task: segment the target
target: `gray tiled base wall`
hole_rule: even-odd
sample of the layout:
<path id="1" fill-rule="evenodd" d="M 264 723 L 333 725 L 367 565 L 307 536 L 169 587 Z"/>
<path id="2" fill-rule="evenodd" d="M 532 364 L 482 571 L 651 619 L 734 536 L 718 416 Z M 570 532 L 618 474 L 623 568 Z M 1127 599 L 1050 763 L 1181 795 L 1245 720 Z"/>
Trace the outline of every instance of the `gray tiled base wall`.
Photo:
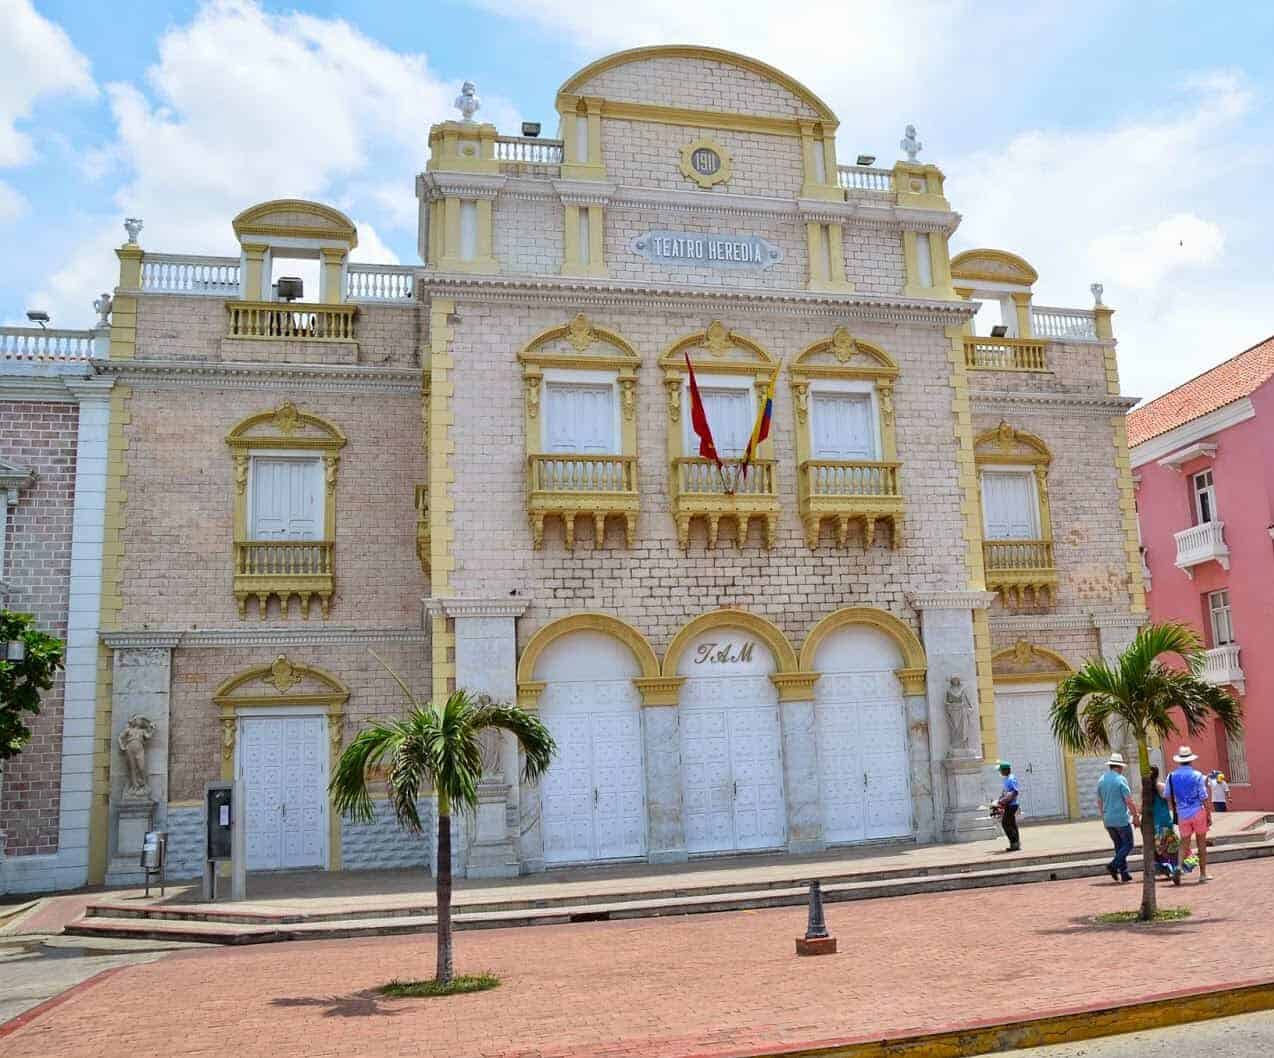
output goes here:
<path id="1" fill-rule="evenodd" d="M 177 806 L 169 805 L 166 826 L 168 834 L 166 870 L 165 874 L 168 879 L 202 878 L 205 843 L 204 810 L 203 805 L 187 806 Z"/>

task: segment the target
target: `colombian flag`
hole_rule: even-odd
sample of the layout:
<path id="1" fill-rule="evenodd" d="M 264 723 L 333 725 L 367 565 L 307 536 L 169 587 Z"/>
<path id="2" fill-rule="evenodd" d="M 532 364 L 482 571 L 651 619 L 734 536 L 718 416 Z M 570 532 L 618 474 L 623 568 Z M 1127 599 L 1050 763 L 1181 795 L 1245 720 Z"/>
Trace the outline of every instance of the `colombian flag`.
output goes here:
<path id="1" fill-rule="evenodd" d="M 777 370 L 769 381 L 763 402 L 761 403 L 751 436 L 741 462 L 741 472 L 746 479 L 747 470 L 760 444 L 768 438 L 770 432 L 773 406 L 773 394 L 775 379 L 777 375 Z"/>

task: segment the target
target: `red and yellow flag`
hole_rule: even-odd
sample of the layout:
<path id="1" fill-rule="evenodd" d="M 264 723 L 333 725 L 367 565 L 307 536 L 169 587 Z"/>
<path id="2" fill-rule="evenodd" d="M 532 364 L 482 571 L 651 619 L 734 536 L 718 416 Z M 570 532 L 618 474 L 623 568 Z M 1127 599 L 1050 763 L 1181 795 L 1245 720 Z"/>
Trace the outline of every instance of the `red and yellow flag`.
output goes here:
<path id="1" fill-rule="evenodd" d="M 707 416 L 699 391 L 695 374 L 688 352 L 685 352 L 685 359 L 689 377 L 689 387 L 691 406 L 691 424 L 700 441 L 699 448 L 699 457 L 711 460 L 720 468 L 722 464 L 715 446 Z"/>

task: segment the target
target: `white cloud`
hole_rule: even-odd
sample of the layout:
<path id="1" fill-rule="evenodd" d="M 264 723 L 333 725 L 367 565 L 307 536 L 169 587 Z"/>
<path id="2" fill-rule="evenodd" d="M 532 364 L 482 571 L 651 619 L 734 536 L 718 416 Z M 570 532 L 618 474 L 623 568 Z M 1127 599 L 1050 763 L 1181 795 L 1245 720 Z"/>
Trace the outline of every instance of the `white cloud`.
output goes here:
<path id="1" fill-rule="evenodd" d="M 371 224 L 352 218 L 358 231 L 358 246 L 350 253 L 350 260 L 358 263 L 395 264 L 401 263 L 395 252 L 386 245 L 377 231 Z"/>
<path id="2" fill-rule="evenodd" d="M 88 162 L 91 176 L 120 170 L 125 180 L 114 197 L 114 217 L 97 219 L 94 230 L 39 291 L 66 326 L 85 319 L 92 292 L 114 285 L 115 257 L 102 249 L 119 244 L 125 214 L 145 218 L 142 244 L 156 251 L 223 254 L 236 253 L 230 222 L 235 214 L 254 203 L 277 197 L 299 197 L 348 204 L 375 223 L 393 228 L 406 212 L 381 200 L 351 197 L 350 187 L 394 173 L 403 202 L 414 204 L 413 179 L 427 159 L 429 125 L 450 118 L 459 83 L 439 78 L 424 55 L 398 52 L 365 36 L 348 22 L 295 13 L 271 14 L 251 0 L 209 0 L 189 22 L 169 28 L 158 40 L 158 59 L 141 84 L 117 83 L 106 86 L 117 137 Z M 394 255 L 366 221 L 360 228 L 360 260 L 389 260 Z M 485 94 L 483 116 L 508 128 L 520 118 L 510 103 Z"/>
<path id="3" fill-rule="evenodd" d="M 0 166 L 9 167 L 27 164 L 35 158 L 35 150 L 29 135 L 18 127 L 19 122 L 29 118 L 36 103 L 45 97 L 66 94 L 90 97 L 96 94 L 88 60 L 78 51 L 61 28 L 36 12 L 30 0 L 5 0 L 0 5 L 0 123 Z"/>
<path id="4" fill-rule="evenodd" d="M 1217 224 L 1189 213 L 1177 213 L 1146 228 L 1124 227 L 1109 234 L 1096 237 L 1090 245 L 1090 258 L 1103 263 L 1102 274 L 1117 284 L 1144 290 L 1153 289 L 1170 273 L 1187 266 L 1211 264 L 1221 253 L 1224 245 L 1224 234 Z"/>

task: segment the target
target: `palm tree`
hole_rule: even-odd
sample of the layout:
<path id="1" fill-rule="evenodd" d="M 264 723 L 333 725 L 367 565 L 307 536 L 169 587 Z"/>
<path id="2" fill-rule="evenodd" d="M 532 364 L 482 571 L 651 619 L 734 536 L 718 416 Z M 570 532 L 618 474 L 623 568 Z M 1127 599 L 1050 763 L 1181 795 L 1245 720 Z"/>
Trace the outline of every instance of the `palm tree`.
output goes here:
<path id="1" fill-rule="evenodd" d="M 1149 744 L 1171 738 L 1178 726 L 1172 711 L 1178 711 L 1190 736 L 1199 736 L 1212 716 L 1220 720 L 1229 734 L 1236 736 L 1242 732 L 1242 706 L 1232 695 L 1198 678 L 1204 662 L 1204 652 L 1197 633 L 1183 623 L 1146 624 L 1113 666 L 1104 659 L 1091 660 L 1059 684 L 1051 715 L 1053 733 L 1062 746 L 1074 753 L 1111 751 L 1110 733 L 1113 726 L 1121 727 L 1136 743 L 1142 784 L 1143 891 L 1139 919 L 1152 921 L 1156 910 L 1153 808 L 1155 789 L 1149 777 Z M 1157 660 L 1164 654 L 1177 655 L 1188 666 L 1186 671 L 1166 667 Z"/>
<path id="2" fill-rule="evenodd" d="M 357 734 L 340 756 L 330 786 L 334 807 L 361 822 L 371 822 L 375 815 L 368 787 L 369 773 L 385 765 L 387 790 L 398 824 L 416 835 L 423 832 L 416 800 L 434 790 L 437 797 L 437 956 L 435 980 L 440 985 L 449 985 L 453 977 L 451 910 L 452 887 L 451 822 L 452 809 L 473 810 L 477 807 L 477 787 L 483 772 L 480 733 L 490 728 L 512 732 L 524 753 L 524 779 L 534 781 L 546 771 L 557 748 L 544 723 L 535 715 L 517 706 L 473 698 L 463 690 L 452 693 L 444 703 L 421 704 L 398 675 L 389 670 L 412 706 L 405 718 L 376 721 Z"/>

